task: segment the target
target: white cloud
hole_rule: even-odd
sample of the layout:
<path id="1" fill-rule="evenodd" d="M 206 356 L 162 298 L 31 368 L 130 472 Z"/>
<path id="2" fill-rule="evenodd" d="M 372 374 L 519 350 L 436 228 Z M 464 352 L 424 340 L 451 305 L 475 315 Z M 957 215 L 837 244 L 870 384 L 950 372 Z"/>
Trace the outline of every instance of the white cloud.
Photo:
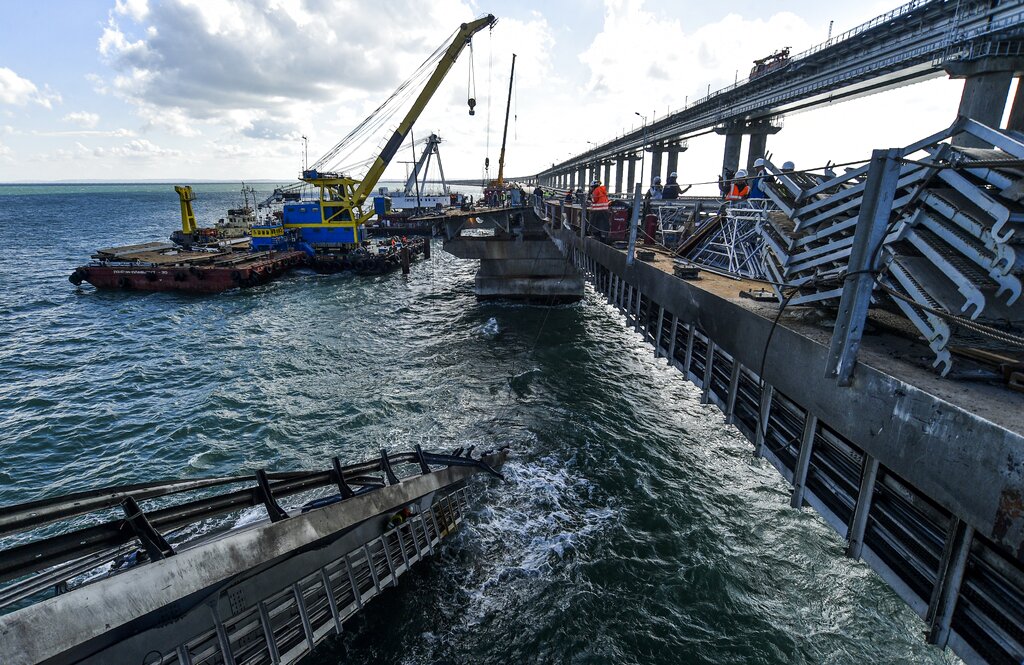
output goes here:
<path id="1" fill-rule="evenodd" d="M 152 160 L 178 157 L 182 154 L 180 150 L 163 148 L 146 139 L 135 139 L 123 145 L 112 148 L 95 148 L 92 153 L 98 157 L 105 157 L 110 156 L 148 161 Z"/>
<path id="2" fill-rule="evenodd" d="M 149 12 L 148 0 L 116 0 L 115 12 L 119 14 L 128 16 L 137 21 L 143 21 Z"/>
<path id="3" fill-rule="evenodd" d="M 0 159 L 8 160 L 12 157 L 13 153 L 10 147 L 7 146 L 0 142 Z"/>
<path id="4" fill-rule="evenodd" d="M 99 115 L 95 113 L 76 111 L 68 114 L 63 117 L 63 121 L 88 129 L 95 128 L 100 119 Z"/>
<path id="5" fill-rule="evenodd" d="M 112 137 L 116 138 L 135 137 L 137 133 L 131 129 L 123 128 L 119 128 L 112 130 L 99 130 L 89 129 L 58 131 L 41 131 L 35 130 L 30 133 L 36 136 L 55 137 Z"/>
<path id="6" fill-rule="evenodd" d="M 41 91 L 33 82 L 20 76 L 11 69 L 4 67 L 0 67 L 0 103 L 21 106 L 31 103 L 37 104 L 48 109 L 52 108 L 52 104 L 61 102 L 60 95 L 51 91 L 47 88 Z"/>
<path id="7" fill-rule="evenodd" d="M 350 108 L 382 101 L 461 20 L 472 19 L 474 11 L 462 0 L 442 0 L 428 4 L 407 0 L 357 7 L 344 0 L 301 2 L 297 0 L 171 0 L 137 11 L 122 3 L 111 13 L 96 47 L 116 74 L 109 80 L 90 79 L 98 89 L 108 88 L 132 104 L 150 129 L 166 129 L 180 135 L 195 135 L 203 125 L 223 125 L 247 137 L 291 139 L 302 133 L 300 123 L 311 120 L 313 113 L 343 104 Z M 250 116 L 239 122 L 239 114 Z"/>

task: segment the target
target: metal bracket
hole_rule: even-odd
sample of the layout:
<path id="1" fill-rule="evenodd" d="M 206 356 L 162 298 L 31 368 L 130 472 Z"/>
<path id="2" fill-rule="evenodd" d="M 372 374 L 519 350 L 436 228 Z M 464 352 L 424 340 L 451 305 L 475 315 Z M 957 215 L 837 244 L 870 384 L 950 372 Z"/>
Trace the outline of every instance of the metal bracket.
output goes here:
<path id="1" fill-rule="evenodd" d="M 385 474 L 389 485 L 397 485 L 400 481 L 394 473 L 391 466 L 388 458 L 386 449 L 382 448 L 381 451 L 381 469 Z"/>
<path id="2" fill-rule="evenodd" d="M 826 363 L 826 378 L 835 378 L 838 386 L 850 386 L 874 285 L 876 268 L 891 214 L 900 171 L 901 149 L 873 150 L 861 208 L 857 223 L 837 318 Z"/>
<path id="3" fill-rule="evenodd" d="M 431 473 L 431 471 L 426 461 L 425 462 L 424 454 L 420 445 L 416 443 L 415 450 L 416 454 L 419 462 L 422 474 L 426 474 Z"/>
<path id="4" fill-rule="evenodd" d="M 277 522 L 288 518 L 288 514 L 283 509 L 277 502 L 272 493 L 266 471 L 262 469 L 256 471 L 257 486 L 256 489 L 258 496 L 264 504 L 271 522 Z"/>
<path id="5" fill-rule="evenodd" d="M 336 456 L 331 459 L 332 461 L 334 479 L 339 488 L 340 494 L 343 499 L 352 498 L 355 494 L 354 492 L 345 480 L 340 458 Z"/>
<path id="6" fill-rule="evenodd" d="M 129 496 L 122 502 L 121 506 L 125 514 L 125 521 L 139 540 L 144 550 L 152 561 L 160 560 L 176 554 L 172 547 L 152 525 L 139 506 L 135 499 Z"/>

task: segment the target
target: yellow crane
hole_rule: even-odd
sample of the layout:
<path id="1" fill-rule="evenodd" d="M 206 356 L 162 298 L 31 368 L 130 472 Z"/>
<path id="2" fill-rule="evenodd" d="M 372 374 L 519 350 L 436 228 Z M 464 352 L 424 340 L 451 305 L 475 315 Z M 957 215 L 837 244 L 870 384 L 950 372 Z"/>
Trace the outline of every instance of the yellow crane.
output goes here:
<path id="1" fill-rule="evenodd" d="M 471 39 L 478 32 L 495 24 L 496 18 L 489 14 L 474 21 L 462 24 L 438 62 L 434 71 L 394 132 L 361 181 L 339 173 L 322 172 L 323 165 L 338 153 L 341 143 L 302 173 L 302 180 L 313 185 L 319 189 L 320 219 L 318 223 L 302 223 L 290 224 L 285 220 L 285 227 L 321 227 L 351 229 L 352 242 L 359 242 L 359 227 L 366 222 L 375 214 L 372 208 L 364 210 L 363 205 L 404 141 L 406 136 L 445 77 Z"/>
<path id="2" fill-rule="evenodd" d="M 197 226 L 192 204 L 195 199 L 191 186 L 175 186 L 175 190 L 179 196 L 182 222 L 182 233 L 190 237 L 197 231 Z"/>

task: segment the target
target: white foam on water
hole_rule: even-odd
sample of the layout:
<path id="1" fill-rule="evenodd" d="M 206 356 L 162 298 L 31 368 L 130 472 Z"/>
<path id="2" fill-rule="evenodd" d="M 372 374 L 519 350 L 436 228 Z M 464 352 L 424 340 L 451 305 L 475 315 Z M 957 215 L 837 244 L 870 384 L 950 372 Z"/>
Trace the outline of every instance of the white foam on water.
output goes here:
<path id="1" fill-rule="evenodd" d="M 613 522 L 615 513 L 611 506 L 585 507 L 582 503 L 590 503 L 594 488 L 590 481 L 572 474 L 573 463 L 544 457 L 539 463 L 520 464 L 510 461 L 503 470 L 509 484 L 495 489 L 499 496 L 497 500 L 482 507 L 472 521 L 472 534 L 468 536 L 486 555 L 478 558 L 481 574 L 466 582 L 464 590 L 471 600 L 463 618 L 470 625 L 477 625 L 495 612 L 500 612 L 507 601 L 508 585 L 548 585 L 555 578 L 568 574 L 577 552 L 587 549 L 587 542 Z"/>
<path id="2" fill-rule="evenodd" d="M 492 317 L 488 319 L 489 320 L 478 328 L 478 332 L 485 337 L 493 339 L 497 337 L 500 334 L 501 330 L 497 320 L 495 317 Z"/>

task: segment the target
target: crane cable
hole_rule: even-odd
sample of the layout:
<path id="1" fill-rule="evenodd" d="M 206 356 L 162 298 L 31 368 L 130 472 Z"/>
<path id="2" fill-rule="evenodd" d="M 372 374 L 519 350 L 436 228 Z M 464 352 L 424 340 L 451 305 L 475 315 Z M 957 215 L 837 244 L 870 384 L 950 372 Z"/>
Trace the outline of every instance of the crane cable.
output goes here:
<path id="1" fill-rule="evenodd" d="M 377 130 L 395 114 L 400 106 L 400 102 L 408 99 L 418 88 L 415 84 L 425 78 L 430 69 L 442 58 L 455 34 L 455 30 L 451 35 L 421 63 L 419 67 L 382 103 L 330 150 L 310 167 L 313 171 L 322 169 L 331 162 L 337 163 L 338 155 L 347 150 L 346 158 L 357 148 L 362 146 L 369 139 L 371 134 Z"/>
<path id="2" fill-rule="evenodd" d="M 487 81 L 487 109 L 486 132 L 485 163 L 485 179 L 489 180 L 489 156 L 491 132 L 491 87 L 493 55 L 493 28 L 488 32 L 488 58 Z"/>
<path id="3" fill-rule="evenodd" d="M 476 103 L 475 68 L 474 59 L 474 51 L 473 44 L 471 41 L 469 44 L 468 69 L 467 94 L 470 103 L 470 111 L 473 112 L 473 108 Z"/>

